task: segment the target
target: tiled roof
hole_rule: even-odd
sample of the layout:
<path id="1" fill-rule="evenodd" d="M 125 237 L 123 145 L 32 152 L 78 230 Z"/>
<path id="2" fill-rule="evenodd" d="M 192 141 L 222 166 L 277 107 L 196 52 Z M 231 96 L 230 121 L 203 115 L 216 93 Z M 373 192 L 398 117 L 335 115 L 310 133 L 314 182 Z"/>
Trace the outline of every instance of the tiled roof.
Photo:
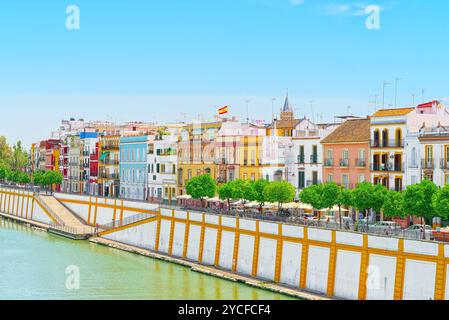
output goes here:
<path id="1" fill-rule="evenodd" d="M 397 116 L 401 116 L 406 115 L 415 110 L 415 108 L 399 108 L 395 109 L 385 109 L 379 110 L 371 116 L 374 117 L 380 117 Z"/>
<path id="2" fill-rule="evenodd" d="M 348 120 L 342 124 L 330 134 L 325 138 L 320 143 L 338 143 L 361 142 L 368 142 L 370 139 L 370 119 L 358 119 L 356 120 Z"/>

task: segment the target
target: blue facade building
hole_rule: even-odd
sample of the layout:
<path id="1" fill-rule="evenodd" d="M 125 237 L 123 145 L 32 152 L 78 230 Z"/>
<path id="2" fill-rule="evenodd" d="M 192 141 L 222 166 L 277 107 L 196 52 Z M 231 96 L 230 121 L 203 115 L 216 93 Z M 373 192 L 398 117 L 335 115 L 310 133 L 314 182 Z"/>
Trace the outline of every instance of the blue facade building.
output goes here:
<path id="1" fill-rule="evenodd" d="M 146 200 L 147 189 L 148 169 L 147 159 L 149 140 L 149 136 L 137 136 L 133 137 L 124 137 L 120 139 L 120 196 L 125 199 L 140 200 Z"/>

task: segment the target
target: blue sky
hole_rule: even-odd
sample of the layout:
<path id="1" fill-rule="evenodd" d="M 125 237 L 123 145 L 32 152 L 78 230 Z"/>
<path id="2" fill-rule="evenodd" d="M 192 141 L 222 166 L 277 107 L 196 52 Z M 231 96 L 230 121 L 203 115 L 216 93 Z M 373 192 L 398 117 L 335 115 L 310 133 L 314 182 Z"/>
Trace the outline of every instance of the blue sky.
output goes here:
<path id="1" fill-rule="evenodd" d="M 353 114 L 366 115 L 373 111 L 374 94 L 382 95 L 382 84 L 385 79 L 391 83 L 386 92 L 386 104 L 394 104 L 394 78 L 400 77 L 398 100 L 400 106 L 411 105 L 413 92 L 420 103 L 423 88 L 426 100 L 449 97 L 447 85 L 449 42 L 447 38 L 449 1 L 397 0 L 348 1 L 328 0 L 121 0 L 35 1 L 16 0 L 0 3 L 0 109 L 0 134 L 8 137 L 11 142 L 21 138 L 26 144 L 45 137 L 59 122 L 61 118 L 78 117 L 119 121 L 143 120 L 148 121 L 172 121 L 192 118 L 199 114 L 211 119 L 219 106 L 230 105 L 232 114 L 246 119 L 245 101 L 249 99 L 250 118 L 270 120 L 272 98 L 276 98 L 276 112 L 281 107 L 287 87 L 298 116 L 306 115 L 322 121 L 331 121 L 334 115 L 345 114 L 349 105 Z M 371 3 L 382 7 L 380 30 L 368 30 L 365 26 L 366 15 L 360 9 Z M 65 28 L 66 6 L 77 4 L 81 13 L 80 30 L 71 32 Z"/>

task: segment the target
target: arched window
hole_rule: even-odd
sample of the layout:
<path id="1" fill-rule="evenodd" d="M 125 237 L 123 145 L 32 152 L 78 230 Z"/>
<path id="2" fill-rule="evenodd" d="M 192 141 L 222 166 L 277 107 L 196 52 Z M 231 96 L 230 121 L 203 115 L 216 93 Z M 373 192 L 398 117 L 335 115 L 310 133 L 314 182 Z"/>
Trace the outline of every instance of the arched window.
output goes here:
<path id="1" fill-rule="evenodd" d="M 384 147 L 388 147 L 389 145 L 389 134 L 388 129 L 384 129 L 382 132 L 382 146 Z"/>
<path id="2" fill-rule="evenodd" d="M 396 129 L 395 135 L 396 145 L 397 147 L 401 147 L 402 145 L 402 131 L 399 127 L 398 129 Z"/>
<path id="3" fill-rule="evenodd" d="M 380 147 L 380 133 L 378 129 L 377 128 L 374 132 L 374 137 L 373 146 L 376 147 Z"/>

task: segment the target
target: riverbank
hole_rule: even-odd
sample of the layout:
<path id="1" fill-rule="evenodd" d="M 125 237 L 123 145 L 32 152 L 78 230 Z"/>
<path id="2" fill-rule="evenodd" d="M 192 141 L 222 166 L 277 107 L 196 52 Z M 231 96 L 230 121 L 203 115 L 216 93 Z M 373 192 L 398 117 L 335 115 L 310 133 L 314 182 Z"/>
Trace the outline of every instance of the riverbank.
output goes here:
<path id="1" fill-rule="evenodd" d="M 90 242 L 128 252 L 168 262 L 184 266 L 190 268 L 192 271 L 219 278 L 234 282 L 237 282 L 261 289 L 277 293 L 304 300 L 331 300 L 327 297 L 297 290 L 272 283 L 262 281 L 258 279 L 245 276 L 229 272 L 212 267 L 205 266 L 200 264 L 172 257 L 133 246 L 110 240 L 98 237 L 89 239 Z"/>

